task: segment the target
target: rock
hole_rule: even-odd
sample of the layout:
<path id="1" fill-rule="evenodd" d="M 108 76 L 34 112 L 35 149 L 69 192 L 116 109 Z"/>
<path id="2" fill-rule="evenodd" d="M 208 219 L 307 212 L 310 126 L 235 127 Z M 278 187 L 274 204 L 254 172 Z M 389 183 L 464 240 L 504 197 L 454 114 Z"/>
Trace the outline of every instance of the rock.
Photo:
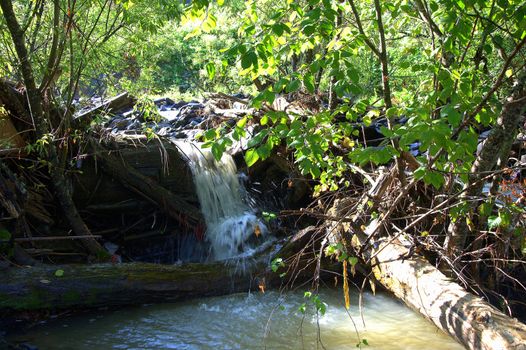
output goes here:
<path id="1" fill-rule="evenodd" d="M 153 101 L 158 108 L 161 108 L 175 104 L 175 102 L 169 98 L 167 97 L 162 97 L 164 98 L 160 98 L 156 99 Z"/>
<path id="2" fill-rule="evenodd" d="M 180 116 L 180 110 L 159 110 L 159 114 L 165 119 L 169 121 L 173 121 L 178 119 Z"/>
<path id="3" fill-rule="evenodd" d="M 120 118 L 115 118 L 109 123 L 109 127 L 113 129 L 121 130 L 125 130 L 129 125 L 131 123 L 130 119 Z"/>
<path id="4" fill-rule="evenodd" d="M 138 130 L 142 129 L 141 127 L 141 123 L 137 120 L 135 120 L 129 124 L 126 128 L 125 130 Z"/>

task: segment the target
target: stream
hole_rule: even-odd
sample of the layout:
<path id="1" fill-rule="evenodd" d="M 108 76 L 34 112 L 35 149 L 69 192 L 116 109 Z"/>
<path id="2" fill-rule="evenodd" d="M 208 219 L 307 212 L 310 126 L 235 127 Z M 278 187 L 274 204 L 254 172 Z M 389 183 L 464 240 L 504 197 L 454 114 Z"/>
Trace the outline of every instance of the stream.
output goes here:
<path id="1" fill-rule="evenodd" d="M 318 298 L 327 305 L 325 314 L 318 316 L 313 302 L 305 296 L 303 290 L 280 295 L 276 290 L 251 294 L 243 293 L 211 298 L 204 298 L 170 304 L 144 305 L 113 310 L 87 312 L 69 317 L 62 317 L 44 322 L 23 333 L 7 335 L 8 343 L 22 344 L 21 349 L 179 349 L 183 350 L 230 349 L 367 349 L 419 349 L 438 350 L 464 349 L 459 344 L 399 302 L 384 294 L 375 295 L 364 294 L 363 321 L 358 306 L 358 294 L 352 295 L 350 312 L 345 309 L 343 296 L 340 290 L 324 288 Z M 225 153 L 218 161 L 209 149 L 203 149 L 196 143 L 173 139 L 192 172 L 196 192 L 206 226 L 204 237 L 206 248 L 180 243 L 184 254 L 178 254 L 178 261 L 184 256 L 193 261 L 219 261 L 227 259 L 248 257 L 272 241 L 272 234 L 267 228 L 264 221 L 257 216 L 258 208 L 245 189 L 232 157 Z M 112 255 L 120 248 L 114 244 Z"/>
<path id="2" fill-rule="evenodd" d="M 9 342 L 31 344 L 41 350 L 48 349 L 241 349 L 322 349 L 321 343 L 327 349 L 357 349 L 358 338 L 353 323 L 353 320 L 362 339 L 366 339 L 368 345 L 362 345 L 362 349 L 378 350 L 399 349 L 455 350 L 464 348 L 437 329 L 427 321 L 394 299 L 384 294 L 373 295 L 369 293 L 364 294 L 364 327 L 358 309 L 358 295 L 351 295 L 351 310 L 347 313 L 343 305 L 343 297 L 340 290 L 325 289 L 320 292 L 320 299 L 328 304 L 326 314 L 317 318 L 313 304 L 304 298 L 304 292 L 289 292 L 282 297 L 277 291 L 249 294 L 243 293 L 220 297 L 204 298 L 172 304 L 145 305 L 110 311 L 101 311 L 48 321 L 23 334 L 13 334 L 8 337 Z M 306 304 L 305 314 L 300 313 L 299 308 L 302 303 Z M 321 342 L 317 347 L 318 323 Z"/>

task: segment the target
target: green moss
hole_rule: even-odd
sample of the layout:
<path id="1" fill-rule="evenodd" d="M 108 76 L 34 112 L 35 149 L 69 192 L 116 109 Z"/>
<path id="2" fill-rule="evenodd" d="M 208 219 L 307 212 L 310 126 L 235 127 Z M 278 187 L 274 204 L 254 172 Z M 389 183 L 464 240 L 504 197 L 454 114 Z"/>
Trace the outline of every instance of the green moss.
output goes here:
<path id="1" fill-rule="evenodd" d="M 7 304 L 3 306 L 17 310 L 30 310 L 43 309 L 51 307 L 49 295 L 44 291 L 36 289 L 32 289 L 25 297 L 21 298 L 15 298 L 16 302 L 14 303 L 10 303 L 10 299 L 9 297 L 5 300 Z"/>
<path id="2" fill-rule="evenodd" d="M 87 305 L 95 305 L 99 302 L 98 298 L 99 292 L 99 290 L 95 288 L 91 289 L 90 288 L 88 295 L 86 295 L 84 300 Z"/>
<path id="3" fill-rule="evenodd" d="M 81 294 L 77 291 L 73 290 L 69 290 L 62 296 L 63 300 L 66 304 L 75 304 L 79 302 L 81 298 Z"/>

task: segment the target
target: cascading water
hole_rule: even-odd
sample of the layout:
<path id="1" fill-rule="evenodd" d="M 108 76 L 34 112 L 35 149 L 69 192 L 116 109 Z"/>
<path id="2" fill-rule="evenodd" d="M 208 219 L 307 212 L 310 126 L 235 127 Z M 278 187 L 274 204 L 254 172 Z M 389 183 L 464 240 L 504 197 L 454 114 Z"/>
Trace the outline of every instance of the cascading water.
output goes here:
<path id="1" fill-rule="evenodd" d="M 193 175 L 196 191 L 207 227 L 206 238 L 211 247 L 211 260 L 222 260 L 233 257 L 248 255 L 254 250 L 250 242 L 266 234 L 267 228 L 257 217 L 252 209 L 246 204 L 247 194 L 239 180 L 235 163 L 231 156 L 224 153 L 220 161 L 216 160 L 209 149 L 202 149 L 198 143 L 175 141 L 176 145 L 187 158 Z"/>

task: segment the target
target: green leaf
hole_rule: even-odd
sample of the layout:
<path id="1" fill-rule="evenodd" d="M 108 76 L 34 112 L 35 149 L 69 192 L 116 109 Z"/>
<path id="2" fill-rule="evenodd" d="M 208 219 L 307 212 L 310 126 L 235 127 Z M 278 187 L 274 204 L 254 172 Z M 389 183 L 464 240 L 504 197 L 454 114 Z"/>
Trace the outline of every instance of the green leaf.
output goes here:
<path id="1" fill-rule="evenodd" d="M 486 217 L 490 215 L 492 211 L 493 207 L 493 203 L 491 202 L 484 202 L 479 206 L 478 210 L 481 216 L 486 216 Z"/>
<path id="2" fill-rule="evenodd" d="M 304 26 L 303 29 L 303 33 L 305 36 L 309 36 L 313 34 L 315 31 L 315 26 L 311 24 Z"/>
<path id="3" fill-rule="evenodd" d="M 248 119 L 246 116 L 244 117 L 238 121 L 236 125 L 240 128 L 244 128 L 245 124 L 246 125 Z"/>
<path id="4" fill-rule="evenodd" d="M 280 267 L 285 267 L 285 262 L 284 264 L 283 259 L 278 257 L 273 260 L 272 260 L 271 264 L 271 268 L 273 272 L 277 272 Z"/>
<path id="5" fill-rule="evenodd" d="M 393 132 L 386 127 L 382 125 L 380 128 L 380 131 L 384 136 L 389 138 L 394 136 L 394 132 Z"/>
<path id="6" fill-rule="evenodd" d="M 278 37 L 283 35 L 284 31 L 284 29 L 281 23 L 277 23 L 272 26 L 272 30 Z"/>
<path id="7" fill-rule="evenodd" d="M 259 157 L 259 158 L 263 160 L 267 158 L 271 155 L 272 147 L 272 146 L 269 139 L 266 143 L 257 148 L 257 150 L 256 150 Z"/>
<path id="8" fill-rule="evenodd" d="M 288 93 L 292 93 L 298 91 L 301 85 L 300 81 L 295 79 L 289 82 L 286 87 L 286 92 Z"/>
<path id="9" fill-rule="evenodd" d="M 252 148 L 255 146 L 259 145 L 267 135 L 268 135 L 269 131 L 268 129 L 263 129 L 248 141 L 247 146 L 247 148 Z"/>
<path id="10" fill-rule="evenodd" d="M 64 270 L 60 269 L 59 269 L 55 271 L 54 275 L 57 277 L 62 277 L 64 274 Z"/>
<path id="11" fill-rule="evenodd" d="M 211 149 L 212 153 L 214 157 L 217 161 L 221 160 L 224 150 L 225 152 L 225 147 L 220 145 L 219 143 L 213 143 Z"/>
<path id="12" fill-rule="evenodd" d="M 272 220 L 277 218 L 277 215 L 275 213 L 263 211 L 262 214 L 263 217 L 266 222 L 270 222 Z"/>
<path id="13" fill-rule="evenodd" d="M 273 90 L 278 93 L 280 93 L 283 89 L 288 83 L 288 80 L 284 78 L 279 79 L 274 85 L 274 89 Z"/>
<path id="14" fill-rule="evenodd" d="M 490 229 L 494 229 L 500 226 L 501 224 L 501 220 L 500 216 L 491 216 L 489 217 L 488 218 L 488 228 Z"/>
<path id="15" fill-rule="evenodd" d="M 306 310 L 306 305 L 307 304 L 303 303 L 298 307 L 298 311 L 299 311 L 303 314 L 305 314 Z"/>
<path id="16" fill-rule="evenodd" d="M 212 81 L 215 76 L 216 72 L 216 68 L 214 63 L 210 62 L 206 65 L 206 70 L 208 74 L 208 78 Z"/>
<path id="17" fill-rule="evenodd" d="M 254 149 L 250 149 L 246 151 L 245 156 L 245 161 L 248 167 L 250 167 L 258 161 L 259 157 L 258 152 Z"/>
<path id="18" fill-rule="evenodd" d="M 510 212 L 508 210 L 504 209 L 499 211 L 499 217 L 501 220 L 500 226 L 504 228 L 506 228 L 510 226 L 512 217 Z"/>
<path id="19" fill-rule="evenodd" d="M 424 176 L 424 182 L 428 184 L 432 184 L 436 189 L 439 189 L 444 183 L 445 182 L 444 177 L 442 174 L 434 171 L 427 171 L 425 175 Z"/>
<path id="20" fill-rule="evenodd" d="M 315 85 L 314 76 L 310 74 L 307 74 L 304 78 L 304 80 L 303 81 L 306 88 L 310 93 L 314 93 L 315 89 Z"/>
<path id="21" fill-rule="evenodd" d="M 241 65 L 243 69 L 247 69 L 251 66 L 254 66 L 257 70 L 258 64 L 258 58 L 257 54 L 253 51 L 247 51 L 241 58 Z"/>
<path id="22" fill-rule="evenodd" d="M 462 119 L 462 115 L 451 105 L 447 105 L 442 108 L 440 113 L 442 117 L 447 117 L 448 122 L 454 127 L 457 127 Z"/>

